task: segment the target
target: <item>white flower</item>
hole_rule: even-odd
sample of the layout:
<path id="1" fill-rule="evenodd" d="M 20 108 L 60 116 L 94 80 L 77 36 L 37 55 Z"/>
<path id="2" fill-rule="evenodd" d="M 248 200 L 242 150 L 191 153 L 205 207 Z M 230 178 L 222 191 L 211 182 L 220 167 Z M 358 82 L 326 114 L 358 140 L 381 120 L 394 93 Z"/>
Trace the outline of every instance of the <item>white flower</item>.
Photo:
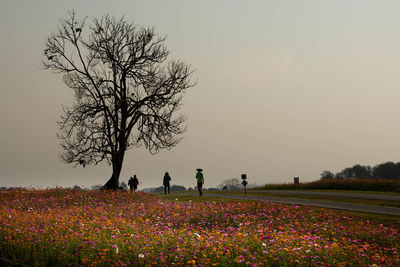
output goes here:
<path id="1" fill-rule="evenodd" d="M 139 254 L 138 257 L 140 258 L 144 258 L 144 255 L 143 254 Z"/>
<path id="2" fill-rule="evenodd" d="M 202 237 L 197 233 L 194 233 L 194 236 L 195 234 L 198 238 Z"/>
<path id="3" fill-rule="evenodd" d="M 174 199 L 177 201 L 178 201 L 178 198 Z"/>
<path id="4" fill-rule="evenodd" d="M 192 202 L 192 200 L 189 200 L 189 202 Z"/>
<path id="5" fill-rule="evenodd" d="M 263 245 L 265 248 L 266 244 L 267 243 L 262 243 L 262 247 Z"/>
<path id="6" fill-rule="evenodd" d="M 312 251 L 311 250 L 307 250 L 304 252 L 308 253 Z"/>

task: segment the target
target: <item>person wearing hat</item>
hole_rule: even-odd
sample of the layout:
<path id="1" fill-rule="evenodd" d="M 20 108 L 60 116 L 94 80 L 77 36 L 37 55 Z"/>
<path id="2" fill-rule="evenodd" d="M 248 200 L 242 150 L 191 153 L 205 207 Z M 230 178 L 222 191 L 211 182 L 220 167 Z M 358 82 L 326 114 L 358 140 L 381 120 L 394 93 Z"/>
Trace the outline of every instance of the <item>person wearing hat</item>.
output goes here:
<path id="1" fill-rule="evenodd" d="M 202 171 L 203 171 L 203 170 L 199 168 L 195 170 L 197 170 L 196 176 L 198 189 L 199 191 L 199 195 L 202 196 L 202 187 L 204 183 L 204 179 Z"/>

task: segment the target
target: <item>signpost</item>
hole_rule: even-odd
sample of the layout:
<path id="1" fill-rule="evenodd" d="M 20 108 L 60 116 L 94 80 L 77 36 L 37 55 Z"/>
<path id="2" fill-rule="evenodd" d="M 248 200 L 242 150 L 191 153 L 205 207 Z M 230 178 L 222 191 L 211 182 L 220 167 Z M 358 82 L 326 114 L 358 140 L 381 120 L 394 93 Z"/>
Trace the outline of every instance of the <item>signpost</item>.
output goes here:
<path id="1" fill-rule="evenodd" d="M 243 187 L 244 185 L 245 191 L 245 195 L 247 195 L 246 187 L 248 183 L 246 180 L 247 178 L 246 174 L 241 174 L 241 177 L 243 181 L 242 182 Z"/>
<path id="2" fill-rule="evenodd" d="M 295 187 L 299 189 L 300 186 L 299 181 L 299 177 L 294 177 L 294 183 Z"/>

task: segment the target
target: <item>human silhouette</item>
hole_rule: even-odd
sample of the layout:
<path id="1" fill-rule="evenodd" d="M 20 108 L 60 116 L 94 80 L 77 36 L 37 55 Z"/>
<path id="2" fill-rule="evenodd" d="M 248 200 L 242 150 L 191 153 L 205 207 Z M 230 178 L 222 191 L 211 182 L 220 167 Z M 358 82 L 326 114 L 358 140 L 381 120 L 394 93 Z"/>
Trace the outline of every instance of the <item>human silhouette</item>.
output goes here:
<path id="1" fill-rule="evenodd" d="M 166 172 L 163 179 L 164 193 L 165 194 L 167 194 L 167 190 L 168 190 L 168 194 L 170 194 L 170 182 L 171 178 L 168 172 Z"/>
<path id="2" fill-rule="evenodd" d="M 128 185 L 130 186 L 130 190 L 134 192 L 137 190 L 137 185 L 138 187 L 139 182 L 135 174 L 132 179 L 132 176 L 129 180 Z"/>
<path id="3" fill-rule="evenodd" d="M 202 187 L 204 183 L 204 179 L 202 171 L 204 171 L 200 168 L 196 169 L 197 171 L 196 175 L 197 183 L 197 184 L 200 197 L 201 195 L 202 197 Z"/>

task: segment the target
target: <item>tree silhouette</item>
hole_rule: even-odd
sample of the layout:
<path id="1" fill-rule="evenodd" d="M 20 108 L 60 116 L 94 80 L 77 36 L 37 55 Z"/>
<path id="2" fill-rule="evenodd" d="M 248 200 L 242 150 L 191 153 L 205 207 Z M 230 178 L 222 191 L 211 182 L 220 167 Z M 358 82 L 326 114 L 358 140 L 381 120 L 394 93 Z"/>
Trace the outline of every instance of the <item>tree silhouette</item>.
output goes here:
<path id="1" fill-rule="evenodd" d="M 225 188 L 230 191 L 234 191 L 237 190 L 242 187 L 242 186 L 238 178 L 230 178 L 232 179 L 227 179 L 222 182 L 219 186 L 221 188 Z"/>
<path id="2" fill-rule="evenodd" d="M 363 166 L 359 164 L 353 165 L 353 167 L 348 167 L 337 173 L 335 175 L 331 172 L 326 170 L 321 173 L 321 180 L 330 179 L 366 179 L 370 178 L 385 179 L 394 179 L 400 180 L 400 162 L 394 163 L 389 161 L 384 163 L 379 164 L 373 167 L 367 165 Z"/>
<path id="3" fill-rule="evenodd" d="M 190 80 L 191 71 L 189 66 L 179 61 L 165 62 L 169 53 L 164 44 L 165 38 L 157 34 L 154 28 L 141 27 L 127 22 L 123 17 L 119 19 L 106 15 L 98 19 L 93 19 L 93 23 L 88 25 L 86 17 L 80 21 L 72 10 L 65 19 L 61 21 L 57 32 L 49 36 L 46 40 L 42 64 L 43 68 L 63 75 L 63 80 L 75 93 L 74 103 L 69 107 L 64 107 L 64 114 L 58 122 L 60 130 L 59 136 L 64 153 L 60 156 L 65 163 L 80 164 L 84 167 L 89 164 L 97 164 L 103 160 L 112 166 L 112 176 L 103 187 L 117 190 L 119 183 L 119 178 L 126 150 L 133 147 L 145 146 L 153 154 L 162 149 L 170 149 L 178 143 L 186 129 L 183 115 L 177 113 L 182 103 L 182 98 L 187 88 L 195 85 Z"/>
<path id="4" fill-rule="evenodd" d="M 331 172 L 327 170 L 324 170 L 321 174 L 321 178 L 319 179 L 324 180 L 330 180 L 335 178 L 335 175 Z"/>
<path id="5" fill-rule="evenodd" d="M 389 179 L 400 179 L 400 162 L 396 163 L 390 162 L 391 161 L 383 163 L 377 165 L 373 168 L 373 172 L 374 176 L 378 178 Z"/>

